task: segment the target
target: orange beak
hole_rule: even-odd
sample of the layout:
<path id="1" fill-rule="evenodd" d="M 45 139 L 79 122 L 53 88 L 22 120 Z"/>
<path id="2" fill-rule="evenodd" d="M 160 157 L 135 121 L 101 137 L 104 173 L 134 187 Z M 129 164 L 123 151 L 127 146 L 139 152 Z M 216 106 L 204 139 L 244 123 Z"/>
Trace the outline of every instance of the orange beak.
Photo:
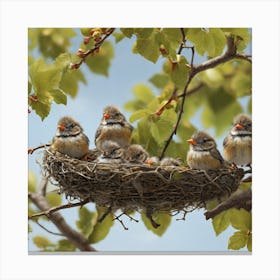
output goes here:
<path id="1" fill-rule="evenodd" d="M 243 129 L 244 127 L 244 126 L 240 124 L 236 124 L 235 127 L 237 130 Z"/>
<path id="2" fill-rule="evenodd" d="M 197 142 L 193 139 L 188 139 L 187 142 L 192 145 L 195 145 L 196 143 Z"/>
<path id="3" fill-rule="evenodd" d="M 103 117 L 104 115 L 104 119 L 106 119 L 106 120 L 110 118 L 110 115 L 108 113 L 104 113 Z"/>
<path id="4" fill-rule="evenodd" d="M 64 131 L 65 130 L 65 126 L 61 125 L 59 125 L 57 126 L 59 130 Z"/>

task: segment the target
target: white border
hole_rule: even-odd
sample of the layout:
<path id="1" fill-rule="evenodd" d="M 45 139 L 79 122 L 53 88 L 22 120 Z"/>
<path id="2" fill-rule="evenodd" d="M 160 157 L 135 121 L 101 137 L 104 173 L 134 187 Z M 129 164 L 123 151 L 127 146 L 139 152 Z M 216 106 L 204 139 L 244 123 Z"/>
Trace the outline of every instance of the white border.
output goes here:
<path id="1" fill-rule="evenodd" d="M 1 146 L 1 244 L 0 275 L 2 279 L 141 279 L 279 279 L 279 220 L 279 93 L 279 1 L 118 1 L 49 1 L 1 1 Z M 210 26 L 245 27 L 253 27 L 253 112 L 254 138 L 253 153 L 254 157 L 253 206 L 253 256 L 194 255 L 178 256 L 142 256 L 89 256 L 85 255 L 73 256 L 28 256 L 27 241 L 26 211 L 27 137 L 26 79 L 27 75 L 27 28 L 45 26 L 68 27 L 89 26 L 93 24 L 103 26 L 165 26 L 169 27 L 182 26 L 206 27 Z"/>

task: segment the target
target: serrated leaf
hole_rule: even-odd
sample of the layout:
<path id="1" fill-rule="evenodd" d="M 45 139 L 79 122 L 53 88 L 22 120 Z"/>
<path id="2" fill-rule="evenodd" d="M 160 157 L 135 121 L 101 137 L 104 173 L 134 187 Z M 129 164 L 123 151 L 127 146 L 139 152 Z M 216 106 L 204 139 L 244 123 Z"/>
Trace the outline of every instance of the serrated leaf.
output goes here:
<path id="1" fill-rule="evenodd" d="M 31 192 L 32 193 L 36 191 L 37 181 L 37 179 L 35 173 L 33 171 L 29 170 L 28 173 L 28 192 Z"/>
<path id="2" fill-rule="evenodd" d="M 229 239 L 228 245 L 228 249 L 238 250 L 246 246 L 248 242 L 248 236 L 246 232 L 242 231 L 238 231 L 234 233 Z"/>
<path id="3" fill-rule="evenodd" d="M 152 76 L 149 80 L 153 85 L 160 89 L 163 89 L 167 84 L 169 80 L 169 76 L 163 73 L 164 74 L 156 74 Z"/>
<path id="4" fill-rule="evenodd" d="M 144 38 L 138 37 L 136 43 L 136 48 L 138 53 L 148 60 L 154 63 L 157 61 L 160 55 L 159 49 L 159 45 L 156 39 L 156 34 L 154 31 L 148 38 Z"/>
<path id="5" fill-rule="evenodd" d="M 86 207 L 83 207 L 79 209 L 79 220 L 75 222 L 77 226 L 86 237 L 88 237 L 92 231 L 94 227 L 95 223 L 96 225 L 97 214 L 88 210 Z"/>
<path id="6" fill-rule="evenodd" d="M 53 247 L 56 245 L 50 241 L 50 240 L 43 236 L 35 236 L 34 238 L 33 236 L 33 241 L 36 246 L 40 248 L 45 249 L 49 247 Z"/>
<path id="7" fill-rule="evenodd" d="M 129 119 L 130 122 L 132 123 L 139 119 L 140 119 L 147 116 L 151 113 L 151 111 L 147 109 L 142 109 L 138 110 L 131 115 Z"/>
<path id="8" fill-rule="evenodd" d="M 109 70 L 111 62 L 111 60 L 114 56 L 114 51 L 113 47 L 110 42 L 107 41 L 106 40 L 100 48 L 100 51 L 92 56 L 94 57 L 89 56 L 86 60 L 86 63 L 92 72 L 106 76 L 110 75 L 109 74 Z"/>
<path id="9" fill-rule="evenodd" d="M 174 42 L 178 47 L 182 41 L 182 33 L 180 29 L 181 28 L 163 28 L 161 32 L 166 36 L 169 41 Z"/>
<path id="10" fill-rule="evenodd" d="M 36 113 L 38 115 L 41 117 L 42 121 L 49 115 L 51 108 L 51 103 L 49 102 L 45 102 L 37 101 L 35 102 L 31 102 L 30 105 L 31 107 Z"/>
<path id="11" fill-rule="evenodd" d="M 230 221 L 233 227 L 239 230 L 248 232 L 248 230 L 251 231 L 252 227 L 252 217 L 251 213 L 247 211 L 242 208 L 239 210 L 234 208 L 230 210 Z"/>
<path id="12" fill-rule="evenodd" d="M 50 90 L 49 92 L 53 98 L 54 102 L 58 104 L 62 104 L 66 105 L 67 103 L 67 97 L 65 93 L 64 94 L 63 90 L 59 89 L 52 89 L 54 90 Z"/>
<path id="13" fill-rule="evenodd" d="M 32 89 L 32 85 L 28 80 L 28 94 L 30 94 Z"/>
<path id="14" fill-rule="evenodd" d="M 76 251 L 76 246 L 71 242 L 67 239 L 63 239 L 58 241 L 58 245 L 56 249 L 55 250 L 55 251 L 62 252 Z"/>
<path id="15" fill-rule="evenodd" d="M 148 126 L 150 127 L 150 132 L 153 137 L 155 141 L 159 143 L 162 139 L 160 137 L 159 128 L 158 130 L 158 125 L 154 123 L 152 123 Z"/>
<path id="16" fill-rule="evenodd" d="M 53 207 L 61 205 L 62 199 L 60 195 L 56 193 L 52 192 L 48 192 L 50 193 L 47 193 L 46 198 L 47 201 L 50 206 Z"/>
<path id="17" fill-rule="evenodd" d="M 222 232 L 227 229 L 230 224 L 229 213 L 228 215 L 227 211 L 225 211 L 215 216 L 212 220 L 212 224 L 214 229 L 217 236 Z"/>
<path id="18" fill-rule="evenodd" d="M 213 57 L 220 55 L 226 45 L 226 38 L 224 32 L 219 28 L 211 28 L 207 29 L 197 28 L 188 28 L 186 34 L 186 38 L 193 43 L 198 54 L 202 55 L 208 54 L 208 56 Z"/>
<path id="19" fill-rule="evenodd" d="M 94 227 L 93 230 L 89 236 L 88 239 L 90 243 L 97 243 L 105 238 L 108 234 L 110 230 L 114 223 L 114 218 L 112 214 L 108 214 L 104 220 L 100 223 L 101 222 L 97 222 Z M 105 207 L 96 207 L 97 209 L 98 217 L 97 215 L 97 220 L 102 217 L 107 210 L 107 208 Z"/>
<path id="20" fill-rule="evenodd" d="M 131 38 L 134 33 L 134 28 L 122 28 L 120 29 L 121 31 L 126 37 Z"/>
<path id="21" fill-rule="evenodd" d="M 141 213 L 141 217 L 143 222 L 147 229 L 152 231 L 155 234 L 159 236 L 161 236 L 165 233 L 171 222 L 171 216 L 167 213 L 155 213 L 152 215 L 153 219 L 156 223 L 160 225 L 158 228 L 154 228 L 151 223 L 150 221 L 144 213 Z"/>

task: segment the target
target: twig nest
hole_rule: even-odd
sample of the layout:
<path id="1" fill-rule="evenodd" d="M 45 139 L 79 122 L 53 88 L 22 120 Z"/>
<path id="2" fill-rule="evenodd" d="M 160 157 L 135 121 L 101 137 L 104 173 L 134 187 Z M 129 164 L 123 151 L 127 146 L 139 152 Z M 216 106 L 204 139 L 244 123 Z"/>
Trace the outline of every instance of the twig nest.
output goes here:
<path id="1" fill-rule="evenodd" d="M 150 209 L 154 211 L 179 211 L 204 207 L 206 201 L 224 196 L 229 195 L 237 189 L 244 174 L 243 169 L 225 169 L 205 171 L 203 170 L 193 170 L 186 167 L 155 166 L 151 166 L 144 164 L 103 164 L 92 161 L 83 161 L 71 158 L 56 152 L 56 154 L 46 149 L 42 164 L 43 171 L 57 182 L 61 192 L 67 195 L 80 200 L 88 199 L 100 206 L 112 207 L 112 209 L 129 209 L 133 210 Z"/>

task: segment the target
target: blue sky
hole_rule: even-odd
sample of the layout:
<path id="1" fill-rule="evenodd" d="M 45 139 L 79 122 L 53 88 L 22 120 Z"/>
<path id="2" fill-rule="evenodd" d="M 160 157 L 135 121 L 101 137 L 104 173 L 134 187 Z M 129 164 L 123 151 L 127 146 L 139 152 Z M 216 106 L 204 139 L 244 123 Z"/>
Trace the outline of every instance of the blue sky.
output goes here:
<path id="1" fill-rule="evenodd" d="M 29 116 L 29 147 L 34 147 L 51 141 L 56 129 L 58 119 L 66 115 L 72 116 L 80 122 L 89 138 L 91 148 L 94 148 L 94 135 L 101 118 L 103 108 L 108 105 L 113 104 L 122 109 L 124 104 L 133 98 L 132 89 L 136 84 L 143 83 L 152 86 L 148 81 L 152 75 L 161 71 L 163 59 L 154 64 L 142 58 L 141 56 L 133 54 L 131 50 L 133 44 L 132 40 L 126 39 L 117 44 L 114 44 L 115 56 L 111 65 L 108 78 L 103 76 L 92 74 L 92 72 L 88 71 L 85 65 L 82 66 L 87 80 L 87 85 L 80 84 L 79 89 L 79 93 L 75 99 L 68 98 L 68 102 L 67 106 L 53 104 L 50 115 L 42 122 L 40 118 L 33 112 Z M 137 223 L 124 218 L 124 222 L 129 229 L 126 232 L 121 225 L 116 221 L 109 234 L 103 241 L 93 245 L 97 250 L 104 251 L 123 251 L 127 252 L 134 251 L 182 251 L 189 252 L 196 251 L 200 252 L 211 251 L 227 251 L 227 247 L 228 239 L 232 234 L 234 230 L 230 228 L 217 237 L 212 227 L 211 220 L 206 221 L 203 214 L 204 210 L 197 210 L 188 214 L 185 221 L 176 221 L 177 216 L 172 218 L 172 223 L 162 237 L 157 236 L 147 229 L 141 221 L 139 215 L 134 216 L 141 222 Z M 29 157 L 29 169 L 33 170 L 40 178 L 40 167 L 37 162 L 42 156 L 42 152 L 36 152 Z M 32 223 L 33 232 L 30 235 L 29 250 L 37 250 L 31 240 L 34 235 L 47 235 L 53 240 L 57 240 L 56 236 L 47 234 L 44 230 Z M 78 218 L 78 210 L 75 208 L 61 211 L 69 224 L 75 227 L 75 222 Z M 76 52 L 82 39 L 78 37 L 73 40 L 73 45 L 69 52 Z M 56 228 L 49 223 L 45 223 L 41 221 L 47 228 L 56 232 Z M 204 59 L 196 54 L 195 63 L 198 63 Z M 217 140 L 220 150 L 224 134 Z M 194 119 L 199 128 L 200 122 L 199 118 Z M 89 209 L 94 209 L 93 204 L 85 206 Z M 124 111 L 123 112 L 128 119 L 130 114 Z M 246 52 L 251 53 L 250 47 Z"/>

